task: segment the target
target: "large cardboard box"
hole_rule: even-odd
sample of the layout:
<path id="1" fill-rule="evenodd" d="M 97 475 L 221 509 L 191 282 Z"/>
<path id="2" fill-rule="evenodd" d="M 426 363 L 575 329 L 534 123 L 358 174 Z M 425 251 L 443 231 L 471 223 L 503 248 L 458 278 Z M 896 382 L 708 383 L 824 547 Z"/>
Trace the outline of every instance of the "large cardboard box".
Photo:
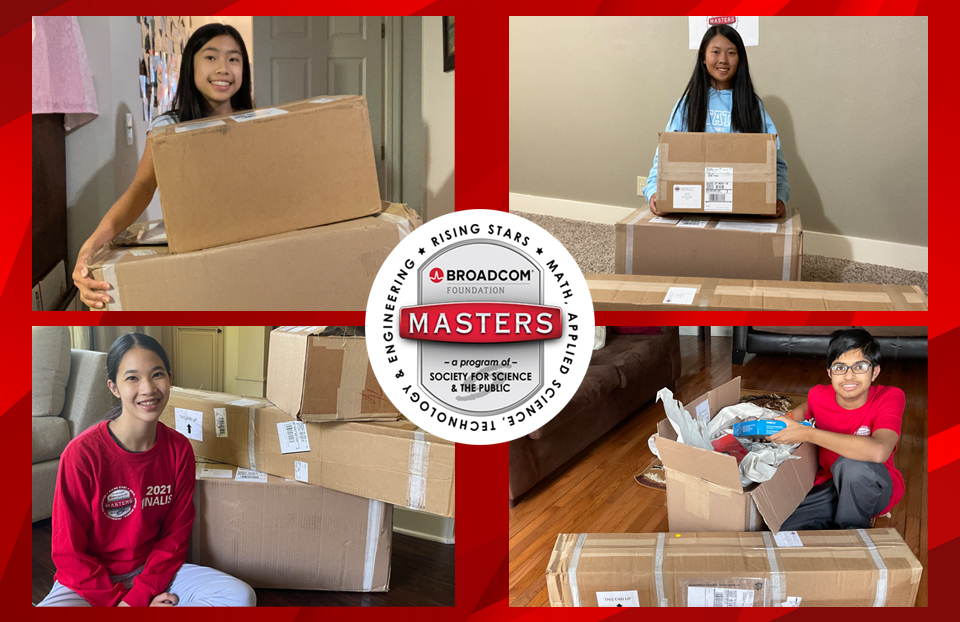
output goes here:
<path id="1" fill-rule="evenodd" d="M 166 246 L 138 247 L 119 247 L 110 243 L 87 261 L 93 278 L 111 283 L 110 301 L 105 310 L 311 310 L 361 310 L 365 308 L 370 289 L 382 263 L 400 240 L 421 223 L 419 216 L 404 205 L 384 203 L 384 212 L 378 215 L 195 252 L 172 255 Z"/>
<path id="2" fill-rule="evenodd" d="M 270 337 L 267 382 L 267 398 L 287 413 L 305 421 L 397 421 L 400 417 L 399 412 L 382 391 L 370 365 L 364 336 L 351 335 L 331 336 L 321 335 L 326 327 L 286 326 L 274 330 Z"/>
<path id="3" fill-rule="evenodd" d="M 367 104 L 364 96 L 320 97 L 241 113 L 158 128 L 151 135 L 152 152 L 170 252 L 178 254 L 371 215 L 380 211 L 380 197 Z"/>
<path id="4" fill-rule="evenodd" d="M 259 588 L 379 592 L 388 590 L 391 565 L 393 505 L 287 480 L 230 465 L 211 463 L 198 459 L 194 501 L 196 516 L 191 536 L 188 561 L 220 570 Z"/>
<path id="5" fill-rule="evenodd" d="M 641 607 L 726 606 L 880 606 L 893 607 L 914 606 L 923 567 L 895 529 L 852 530 L 783 532 L 792 537 L 777 539 L 770 532 L 750 533 L 560 534 L 545 573 L 551 606 L 637 606 Z"/>
<path id="6" fill-rule="evenodd" d="M 927 297 L 918 286 L 807 282 L 789 282 L 766 280 L 728 279 L 632 275 L 586 274 L 585 277 L 593 299 L 595 311 L 702 310 L 744 311 L 765 310 L 794 311 L 927 311 Z"/>
<path id="7" fill-rule="evenodd" d="M 777 137 L 773 134 L 661 132 L 659 136 L 657 186 L 657 209 L 661 212 L 711 212 L 745 214 L 772 215 L 777 212 Z"/>
<path id="8" fill-rule="evenodd" d="M 783 462 L 770 480 L 744 488 L 741 484 L 737 459 L 733 456 L 680 443 L 670 421 L 665 418 L 659 422 L 656 444 L 665 472 L 669 526 L 672 531 L 734 531 L 739 532 L 765 530 L 764 524 L 775 533 L 800 504 L 813 485 L 819 465 L 817 446 L 807 443 L 802 444 L 792 453 L 795 458 Z M 737 404 L 740 397 L 740 376 L 683 405 L 692 420 L 696 420 L 701 411 L 711 420 L 721 409 Z"/>
<path id="9" fill-rule="evenodd" d="M 615 273 L 628 274 L 801 281 L 802 255 L 802 226 L 799 211 L 789 207 L 785 216 L 775 219 L 756 219 L 707 215 L 685 216 L 676 215 L 656 217 L 646 206 L 616 223 Z"/>
<path id="10" fill-rule="evenodd" d="M 160 420 L 189 438 L 197 456 L 388 503 L 449 517 L 455 516 L 455 451 L 453 443 L 426 433 L 407 420 L 391 422 L 344 422 L 304 423 L 287 414 L 263 398 L 249 398 L 221 393 L 174 388 Z"/>

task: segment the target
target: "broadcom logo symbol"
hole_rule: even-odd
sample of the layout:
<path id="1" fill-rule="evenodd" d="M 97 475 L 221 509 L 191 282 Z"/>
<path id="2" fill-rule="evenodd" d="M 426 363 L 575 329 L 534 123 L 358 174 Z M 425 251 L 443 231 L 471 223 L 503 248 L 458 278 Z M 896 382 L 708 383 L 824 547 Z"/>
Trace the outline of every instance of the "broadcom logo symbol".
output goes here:
<path id="1" fill-rule="evenodd" d="M 430 280 L 434 283 L 438 283 L 442 281 L 444 277 L 444 273 L 439 267 L 435 267 L 430 271 L 429 276 Z"/>

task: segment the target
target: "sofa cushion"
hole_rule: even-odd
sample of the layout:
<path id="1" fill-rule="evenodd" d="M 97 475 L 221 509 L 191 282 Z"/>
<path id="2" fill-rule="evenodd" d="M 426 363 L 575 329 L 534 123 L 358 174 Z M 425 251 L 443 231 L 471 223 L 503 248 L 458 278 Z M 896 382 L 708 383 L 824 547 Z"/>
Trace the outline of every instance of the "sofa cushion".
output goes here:
<path id="1" fill-rule="evenodd" d="M 33 344 L 32 363 L 32 413 L 34 417 L 59 416 L 63 409 L 67 384 L 69 378 L 71 357 L 69 328 L 65 326 L 55 327 L 33 327 L 32 340 Z"/>
<path id="2" fill-rule="evenodd" d="M 32 462 L 37 463 L 58 458 L 70 440 L 69 424 L 65 419 L 58 417 L 33 417 L 32 422 Z"/>
<path id="3" fill-rule="evenodd" d="M 582 409 L 601 400 L 608 394 L 620 386 L 620 374 L 616 367 L 609 365 L 597 365 L 591 364 L 577 391 L 569 403 L 554 417 L 541 427 L 528 435 L 532 440 L 538 440 L 552 431 L 578 415 Z"/>
<path id="4" fill-rule="evenodd" d="M 828 336 L 836 330 L 850 328 L 849 326 L 752 326 L 753 330 L 767 333 L 805 335 L 824 335 Z M 865 326 L 864 328 L 875 337 L 891 337 L 916 336 L 923 337 L 927 336 L 927 326 Z"/>

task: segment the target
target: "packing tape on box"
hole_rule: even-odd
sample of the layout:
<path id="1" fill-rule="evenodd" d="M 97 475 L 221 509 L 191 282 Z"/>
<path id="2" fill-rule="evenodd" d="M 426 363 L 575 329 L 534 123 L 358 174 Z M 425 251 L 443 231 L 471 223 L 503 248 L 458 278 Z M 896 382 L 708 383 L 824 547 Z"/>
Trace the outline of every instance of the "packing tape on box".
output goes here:
<path id="1" fill-rule="evenodd" d="M 858 529 L 857 531 L 866 545 L 879 571 L 879 577 L 877 583 L 874 607 L 883 607 L 885 603 L 887 592 L 887 568 L 875 546 L 872 540 L 864 529 Z"/>
<path id="2" fill-rule="evenodd" d="M 758 512 L 756 505 L 751 496 L 748 496 L 746 500 L 747 522 L 749 531 L 756 531 L 757 524 L 756 520 Z"/>
<path id="3" fill-rule="evenodd" d="M 363 581 L 363 591 L 369 591 L 372 589 L 378 545 L 380 537 L 380 526 L 382 521 L 383 509 L 383 502 L 370 499 L 368 507 L 367 527 L 365 547 Z"/>
<path id="4" fill-rule="evenodd" d="M 791 210 L 791 214 L 784 224 L 784 242 L 783 263 L 782 280 L 786 281 L 790 280 L 791 269 L 792 265 L 792 243 L 793 221 L 796 216 L 795 210 Z"/>
<path id="5" fill-rule="evenodd" d="M 576 572 L 583 545 L 587 534 L 581 533 L 578 537 L 577 541 L 574 547 L 569 569 L 568 574 L 572 597 L 572 606 L 576 607 L 580 607 L 581 605 L 577 583 L 577 579 Z"/>
<path id="6" fill-rule="evenodd" d="M 772 606 L 781 606 L 785 599 L 785 575 L 780 569 L 776 557 L 775 545 L 769 531 L 762 532 L 770 569 L 772 592 Z"/>
<path id="7" fill-rule="evenodd" d="M 412 231 L 410 221 L 397 215 L 383 212 L 378 216 L 387 222 L 391 222 L 397 225 L 399 233 L 399 240 L 404 239 Z"/>
<path id="8" fill-rule="evenodd" d="M 720 280 L 716 278 L 706 278 L 700 286 L 700 290 L 698 294 L 700 298 L 700 307 L 706 307 L 709 305 L 710 300 L 717 288 Z"/>
<path id="9" fill-rule="evenodd" d="M 658 533 L 656 553 L 654 560 L 654 572 L 656 593 L 657 607 L 666 607 L 668 604 L 664 591 L 663 578 L 663 563 L 665 539 L 665 533 Z"/>
<path id="10" fill-rule="evenodd" d="M 646 216 L 652 214 L 649 209 L 645 212 L 642 212 L 638 215 L 626 223 L 626 245 L 625 274 L 633 274 L 632 270 L 633 264 L 634 236 L 633 234 L 635 225 Z"/>
<path id="11" fill-rule="evenodd" d="M 409 470 L 408 481 L 407 508 L 422 510 L 426 507 L 427 474 L 429 459 L 430 442 L 425 441 L 425 433 L 419 429 L 413 433 L 415 437 L 410 449 L 408 468 Z"/>
<path id="12" fill-rule="evenodd" d="M 252 470 L 257 471 L 255 446 L 256 428 L 255 419 L 258 409 L 251 407 L 248 412 L 248 454 L 249 468 Z"/>
<path id="13" fill-rule="evenodd" d="M 900 291 L 896 285 L 883 285 L 883 289 L 887 293 L 894 308 L 894 310 L 901 311 L 910 310 L 910 305 L 902 291 Z"/>
<path id="14" fill-rule="evenodd" d="M 111 287 L 109 294 L 111 298 L 111 302 L 106 305 L 106 309 L 118 311 L 123 310 L 122 307 L 117 278 L 116 273 L 116 264 L 129 252 L 125 250 L 118 250 L 103 262 L 102 267 L 102 280 L 109 283 Z"/>

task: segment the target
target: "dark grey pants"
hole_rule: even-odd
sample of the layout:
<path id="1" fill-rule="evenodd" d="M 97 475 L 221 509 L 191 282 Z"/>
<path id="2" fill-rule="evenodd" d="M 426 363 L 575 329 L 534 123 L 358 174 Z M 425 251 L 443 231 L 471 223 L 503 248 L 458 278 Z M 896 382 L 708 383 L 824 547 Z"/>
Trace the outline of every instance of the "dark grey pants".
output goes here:
<path id="1" fill-rule="evenodd" d="M 872 518 L 881 512 L 890 501 L 892 493 L 892 480 L 885 464 L 860 461 L 839 457 L 831 467 L 833 478 L 813 488 L 790 517 L 782 525 L 781 530 L 809 530 L 848 529 L 869 527 Z"/>

